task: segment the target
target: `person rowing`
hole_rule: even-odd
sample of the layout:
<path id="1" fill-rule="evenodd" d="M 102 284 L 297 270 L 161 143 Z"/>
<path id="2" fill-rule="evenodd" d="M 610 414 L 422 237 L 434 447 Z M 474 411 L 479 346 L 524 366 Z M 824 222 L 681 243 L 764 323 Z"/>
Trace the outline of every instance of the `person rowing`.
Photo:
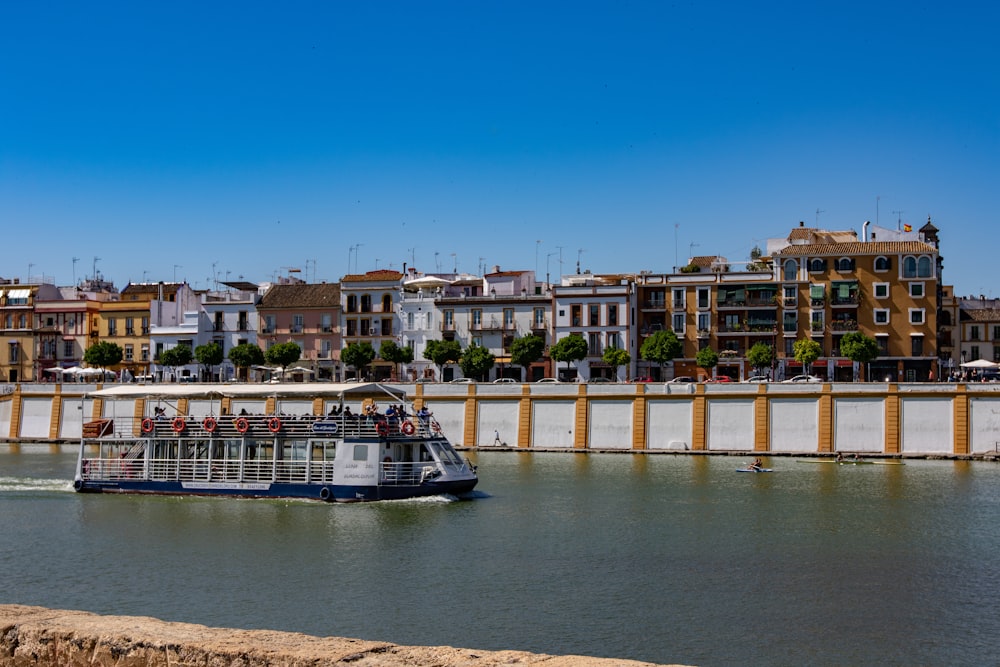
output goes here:
<path id="1" fill-rule="evenodd" d="M 763 464 L 762 460 L 758 457 L 752 463 L 748 465 L 748 470 L 759 471 L 763 469 Z"/>

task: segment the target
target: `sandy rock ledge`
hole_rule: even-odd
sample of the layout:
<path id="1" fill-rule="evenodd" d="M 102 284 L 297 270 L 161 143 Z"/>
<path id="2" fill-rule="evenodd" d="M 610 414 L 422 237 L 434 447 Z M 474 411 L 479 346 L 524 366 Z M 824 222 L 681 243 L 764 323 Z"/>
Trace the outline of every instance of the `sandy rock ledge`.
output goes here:
<path id="1" fill-rule="evenodd" d="M 319 667 L 349 665 L 353 667 L 487 667 L 506 665 L 560 667 L 651 667 L 654 663 L 575 656 L 555 656 L 517 651 L 481 651 L 448 647 L 415 647 L 335 637 L 317 637 L 296 633 L 256 630 L 233 630 L 192 624 L 167 622 L 146 617 L 102 616 L 86 612 L 58 610 L 18 605 L 0 605 L 0 667 Z"/>

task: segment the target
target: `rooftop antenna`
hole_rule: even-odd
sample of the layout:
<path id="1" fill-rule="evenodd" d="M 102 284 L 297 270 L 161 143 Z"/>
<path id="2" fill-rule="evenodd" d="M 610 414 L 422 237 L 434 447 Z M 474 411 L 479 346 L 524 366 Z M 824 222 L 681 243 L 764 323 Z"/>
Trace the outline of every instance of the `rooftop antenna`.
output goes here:
<path id="1" fill-rule="evenodd" d="M 213 273 L 212 279 L 214 286 L 215 291 L 218 291 L 218 284 L 216 266 L 217 268 L 218 261 L 216 261 L 211 264 Z"/>
<path id="2" fill-rule="evenodd" d="M 582 249 L 578 249 L 578 256 L 576 264 L 576 273 L 579 275 L 581 272 L 581 257 L 584 251 L 584 249 L 580 248 Z"/>
<path id="3" fill-rule="evenodd" d="M 902 226 L 901 223 L 901 214 L 906 211 L 898 210 L 894 210 L 896 211 L 892 211 L 892 213 L 897 214 L 898 218 L 897 219 L 897 231 L 901 231 Z"/>
<path id="4" fill-rule="evenodd" d="M 700 247 L 700 244 L 693 242 L 689 244 L 689 261 L 693 256 L 693 248 L 696 247 Z"/>
<path id="5" fill-rule="evenodd" d="M 678 235 L 679 223 L 675 223 L 674 228 L 675 226 L 675 257 L 674 272 L 676 272 L 678 263 Z"/>
<path id="6" fill-rule="evenodd" d="M 558 250 L 559 258 L 559 266 L 560 272 L 559 270 L 560 281 L 563 274 L 563 256 L 562 252 L 565 246 L 556 246 Z"/>
<path id="7" fill-rule="evenodd" d="M 819 218 L 820 214 L 826 212 L 817 208 L 815 212 L 815 216 L 816 224 L 817 228 L 819 225 Z"/>
<path id="8" fill-rule="evenodd" d="M 34 265 L 33 263 L 29 263 L 28 266 L 28 270 L 27 281 L 25 281 L 29 284 L 31 284 L 31 272 Z"/>
<path id="9" fill-rule="evenodd" d="M 177 269 L 179 268 L 183 268 L 182 265 L 176 264 L 174 265 L 173 266 L 173 282 L 175 283 L 177 282 L 176 273 Z"/>
<path id="10" fill-rule="evenodd" d="M 536 240 L 535 257 L 535 280 L 537 280 L 538 273 L 539 267 L 538 258 L 539 248 L 543 240 Z"/>
<path id="11" fill-rule="evenodd" d="M 486 271 L 485 266 L 485 258 L 481 256 L 478 258 L 480 275 L 485 275 Z"/>
<path id="12" fill-rule="evenodd" d="M 96 256 L 93 259 L 93 277 L 95 281 L 97 278 L 97 262 L 102 258 L 100 258 Z"/>
<path id="13" fill-rule="evenodd" d="M 439 258 L 440 253 L 436 250 L 434 254 L 435 260 L 435 266 L 436 272 L 440 273 L 441 271 L 441 264 Z"/>
<path id="14" fill-rule="evenodd" d="M 411 248 L 409 248 L 408 251 L 410 253 L 411 257 L 411 267 L 415 267 L 416 262 L 415 261 L 415 247 Z"/>
<path id="15" fill-rule="evenodd" d="M 880 196 L 876 196 L 876 226 L 878 226 L 879 222 L 879 208 Z"/>
<path id="16" fill-rule="evenodd" d="M 458 271 L 457 266 L 457 254 L 453 252 L 450 254 L 453 259 L 454 268 L 453 269 L 453 273 L 457 275 Z"/>
<path id="17" fill-rule="evenodd" d="M 76 286 L 75 268 L 77 263 L 80 259 L 77 257 L 73 257 L 72 260 L 72 267 L 73 285 Z"/>

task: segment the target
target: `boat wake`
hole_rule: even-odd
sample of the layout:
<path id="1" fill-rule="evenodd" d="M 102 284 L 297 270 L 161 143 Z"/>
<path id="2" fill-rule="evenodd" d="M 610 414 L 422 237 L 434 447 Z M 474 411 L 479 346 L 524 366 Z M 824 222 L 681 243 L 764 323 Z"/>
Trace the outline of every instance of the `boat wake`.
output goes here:
<path id="1" fill-rule="evenodd" d="M 0 477 L 0 492 L 15 491 L 46 491 L 73 492 L 72 480 L 60 479 L 40 479 L 28 478 Z"/>

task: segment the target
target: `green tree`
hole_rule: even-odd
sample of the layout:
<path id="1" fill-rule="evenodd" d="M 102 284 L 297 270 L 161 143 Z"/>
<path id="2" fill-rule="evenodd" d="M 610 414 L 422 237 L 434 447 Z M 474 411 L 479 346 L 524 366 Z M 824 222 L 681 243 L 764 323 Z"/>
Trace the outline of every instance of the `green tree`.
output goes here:
<path id="1" fill-rule="evenodd" d="M 820 356 L 822 349 L 819 343 L 810 338 L 796 340 L 793 346 L 793 351 L 795 360 L 802 364 L 806 373 L 811 373 L 811 364 Z"/>
<path id="2" fill-rule="evenodd" d="M 661 378 L 663 374 L 663 366 L 679 356 L 682 351 L 682 345 L 673 330 L 664 330 L 656 332 L 645 339 L 640 347 L 640 355 L 642 359 L 659 364 L 661 371 Z"/>
<path id="3" fill-rule="evenodd" d="M 222 346 L 217 343 L 214 342 L 197 346 L 194 350 L 194 356 L 202 366 L 206 375 L 210 375 L 213 367 L 221 364 L 224 358 Z"/>
<path id="4" fill-rule="evenodd" d="M 399 346 L 393 341 L 389 340 L 382 343 L 379 352 L 379 357 L 394 364 L 397 379 L 401 378 L 399 373 L 398 364 L 409 363 L 413 361 L 413 349 L 408 346 Z"/>
<path id="5" fill-rule="evenodd" d="M 248 379 L 248 371 L 251 366 L 264 364 L 265 360 L 264 354 L 259 346 L 247 343 L 243 343 L 231 348 L 228 354 L 230 360 L 237 369 L 237 373 L 240 378 L 245 381 Z"/>
<path id="6" fill-rule="evenodd" d="M 613 347 L 607 347 L 602 355 L 602 360 L 607 364 L 613 368 L 615 377 L 617 380 L 618 371 L 619 367 L 628 365 L 631 361 L 631 355 L 624 349 Z"/>
<path id="7" fill-rule="evenodd" d="M 295 363 L 301 358 L 301 348 L 295 343 L 290 341 L 283 343 L 278 343 L 265 350 L 265 359 L 270 364 L 280 366 L 284 372 L 288 365 Z"/>
<path id="8" fill-rule="evenodd" d="M 557 363 L 562 361 L 567 362 L 567 371 L 570 363 L 584 359 L 587 355 L 588 351 L 588 346 L 586 340 L 579 334 L 571 334 L 563 338 L 550 347 L 549 355 L 553 361 Z"/>
<path id="9" fill-rule="evenodd" d="M 193 354 L 190 347 L 186 345 L 176 345 L 175 347 L 164 350 L 160 355 L 159 359 L 159 363 L 164 366 L 168 367 L 175 376 L 177 367 L 189 364 L 193 358 Z"/>
<path id="10" fill-rule="evenodd" d="M 544 353 L 545 343 L 544 339 L 539 336 L 530 333 L 529 335 L 517 338 L 512 341 L 510 348 L 511 363 L 517 365 L 522 366 L 526 375 L 531 364 L 541 359 Z"/>
<path id="11" fill-rule="evenodd" d="M 713 376 L 711 370 L 719 364 L 719 355 L 710 347 L 706 347 L 699 350 L 696 355 L 696 365 L 700 368 L 704 369 L 709 377 Z"/>
<path id="12" fill-rule="evenodd" d="M 376 358 L 376 353 L 370 342 L 365 341 L 350 344 L 341 351 L 341 361 L 349 366 L 354 367 L 360 379 L 364 374 L 363 371 Z"/>
<path id="13" fill-rule="evenodd" d="M 438 378 L 442 377 L 444 365 L 450 363 L 456 363 L 461 359 L 462 351 L 459 342 L 452 340 L 447 341 L 435 340 L 427 341 L 422 357 L 431 361 L 437 366 L 439 371 Z"/>
<path id="14" fill-rule="evenodd" d="M 865 365 L 865 379 L 869 381 L 870 377 L 869 363 L 878 357 L 879 351 L 878 344 L 875 339 L 860 332 L 851 332 L 846 334 L 841 338 L 840 345 L 840 353 L 853 361 L 861 363 Z"/>
<path id="15" fill-rule="evenodd" d="M 774 350 L 772 346 L 763 342 L 756 342 L 748 351 L 746 357 L 748 363 L 760 374 L 766 369 L 770 368 L 774 358 Z"/>
<path id="16" fill-rule="evenodd" d="M 486 348 L 476 345 L 472 345 L 462 353 L 459 365 L 465 377 L 473 378 L 481 380 L 485 378 L 495 363 L 495 356 Z"/>
<path id="17" fill-rule="evenodd" d="M 86 349 L 84 355 L 84 361 L 94 367 L 104 370 L 121 362 L 123 358 L 123 351 L 121 347 L 112 342 L 104 341 L 100 341 Z"/>

